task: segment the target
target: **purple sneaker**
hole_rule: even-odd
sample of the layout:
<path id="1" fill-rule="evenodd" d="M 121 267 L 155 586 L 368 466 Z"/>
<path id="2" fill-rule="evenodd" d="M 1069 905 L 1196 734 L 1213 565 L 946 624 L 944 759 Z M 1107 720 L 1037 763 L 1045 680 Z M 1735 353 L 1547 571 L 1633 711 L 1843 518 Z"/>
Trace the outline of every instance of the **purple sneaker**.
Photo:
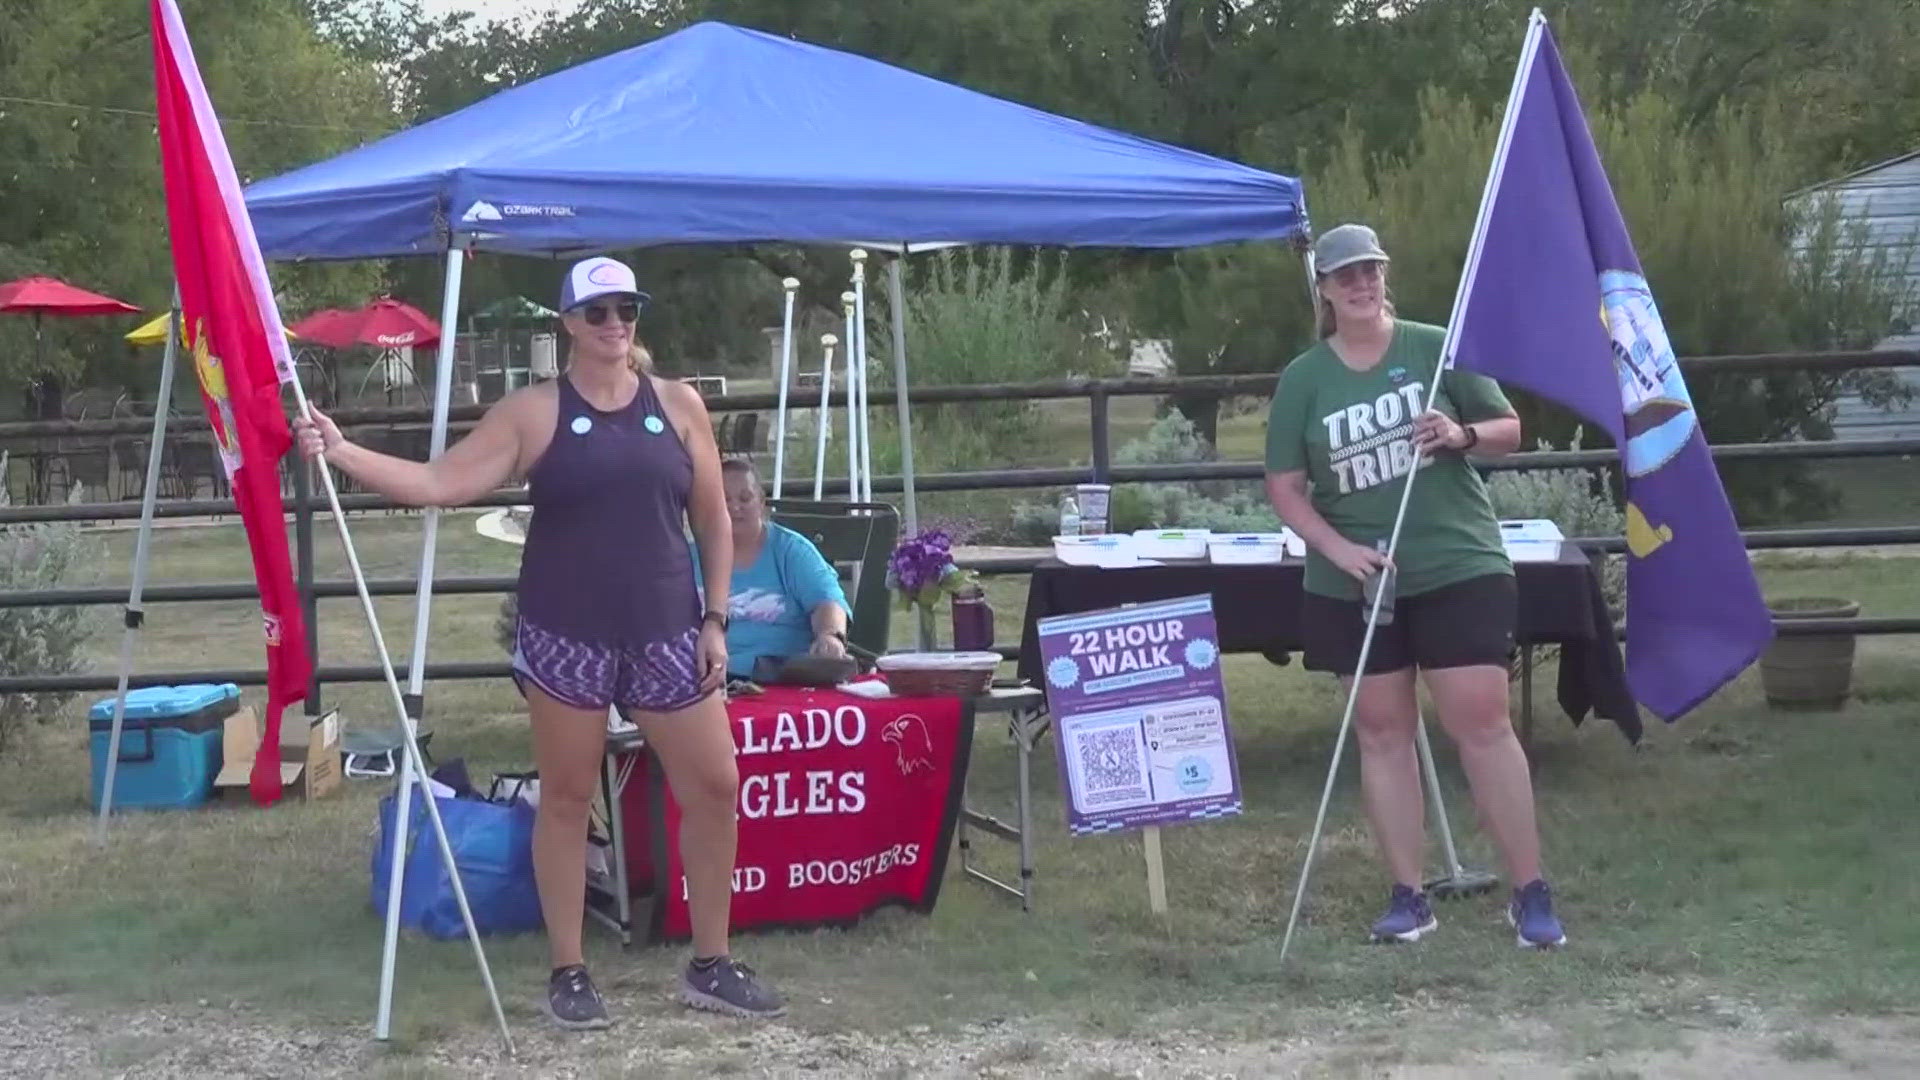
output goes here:
<path id="1" fill-rule="evenodd" d="M 584 965 L 570 965 L 553 970 L 550 976 L 547 1003 L 548 1015 L 562 1027 L 575 1030 L 594 1030 L 608 1028 L 611 1023 L 603 1002 Z"/>
<path id="2" fill-rule="evenodd" d="M 760 982 L 748 966 L 729 957 L 722 957 L 706 966 L 690 961 L 683 973 L 679 997 L 683 1003 L 693 1008 L 746 1018 L 771 1018 L 785 1015 L 786 1007 L 778 994 Z"/>
<path id="3" fill-rule="evenodd" d="M 1413 942 L 1437 928 L 1437 920 L 1432 911 L 1425 893 L 1404 885 L 1397 885 L 1393 888 L 1388 912 L 1372 925 L 1372 941 L 1379 942 Z"/>
<path id="4" fill-rule="evenodd" d="M 1550 890 L 1544 880 L 1536 880 L 1515 890 L 1507 912 L 1508 922 L 1516 929 L 1519 948 L 1549 948 L 1565 945 L 1567 938 L 1562 926 L 1553 911 Z"/>

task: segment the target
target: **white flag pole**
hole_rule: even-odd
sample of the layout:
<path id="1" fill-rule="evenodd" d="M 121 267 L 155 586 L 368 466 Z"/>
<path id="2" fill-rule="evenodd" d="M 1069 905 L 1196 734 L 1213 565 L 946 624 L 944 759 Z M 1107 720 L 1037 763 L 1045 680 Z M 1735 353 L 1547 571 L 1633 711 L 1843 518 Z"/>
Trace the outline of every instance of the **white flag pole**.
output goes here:
<path id="1" fill-rule="evenodd" d="M 858 445 L 859 440 L 856 408 L 856 352 L 857 340 L 854 311 L 856 296 L 851 290 L 842 294 L 847 349 L 845 354 L 846 384 L 845 390 L 848 434 L 847 448 L 849 489 L 848 498 L 850 502 L 858 501 L 860 480 Z"/>
<path id="2" fill-rule="evenodd" d="M 330 466 L 321 458 L 321 477 L 373 642 L 401 729 L 406 757 L 405 767 L 422 788 L 422 800 L 470 940 L 497 1023 L 510 1055 L 513 1051 L 513 1044 L 486 956 L 472 917 L 468 900 L 437 804 L 432 795 L 419 748 L 407 719 L 404 697 L 350 533 Z M 296 374 L 291 381 L 300 415 L 311 423 L 312 407 Z M 403 847 L 410 822 L 395 816 L 393 838 L 396 847 Z M 389 881 L 390 891 L 397 891 L 399 880 Z"/>
<path id="3" fill-rule="evenodd" d="M 813 500 L 817 502 L 823 500 L 827 448 L 831 419 L 829 408 L 829 398 L 833 375 L 834 349 L 838 339 L 835 335 L 829 333 L 822 335 L 823 356 L 820 397 L 816 426 L 816 450 L 813 492 Z"/>
<path id="4" fill-rule="evenodd" d="M 789 389 L 793 358 L 793 326 L 796 295 L 800 283 L 796 278 L 783 278 L 784 306 L 778 398 L 774 442 L 774 470 L 772 492 L 775 499 L 781 498 L 783 493 Z"/>
<path id="5" fill-rule="evenodd" d="M 173 380 L 181 334 L 179 290 L 176 284 L 169 312 L 142 498 L 141 514 L 132 569 L 132 580 L 124 616 L 124 627 L 114 712 L 108 742 L 95 841 L 103 846 L 106 841 L 125 715 L 125 709 L 137 636 L 144 623 L 143 595 L 150 564 L 150 549 Z"/>
<path id="6" fill-rule="evenodd" d="M 861 482 L 857 491 L 851 493 L 853 501 L 872 502 L 872 466 L 871 437 L 867 399 L 868 373 L 865 314 L 866 270 L 867 251 L 857 248 L 851 252 L 854 304 L 854 335 L 850 342 L 851 355 L 856 361 L 857 378 L 850 390 L 850 415 L 855 418 L 854 426 L 858 433 Z"/>
<path id="7" fill-rule="evenodd" d="M 1432 410 L 1444 369 L 1451 364 L 1458 320 L 1475 276 L 1494 199 L 1504 169 L 1515 123 L 1544 25 L 1544 15 L 1536 8 L 1530 20 L 1470 243 L 1467 261 L 1456 296 L 1439 364 L 1434 372 L 1423 412 Z M 1348 696 L 1312 834 L 1301 871 L 1279 958 L 1284 964 L 1296 928 L 1312 866 L 1357 701 L 1357 697 L 1371 649 L 1385 590 L 1376 591 Z M 1389 563 L 1397 549 L 1414 481 L 1421 467 L 1417 458 L 1402 489 L 1386 553 Z"/>

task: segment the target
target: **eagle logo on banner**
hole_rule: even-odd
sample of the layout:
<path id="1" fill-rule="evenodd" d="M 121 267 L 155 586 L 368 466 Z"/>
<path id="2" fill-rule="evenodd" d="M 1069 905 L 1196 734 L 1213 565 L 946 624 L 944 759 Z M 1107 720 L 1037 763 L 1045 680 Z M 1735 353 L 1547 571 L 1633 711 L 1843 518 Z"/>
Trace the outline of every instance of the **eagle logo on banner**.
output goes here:
<path id="1" fill-rule="evenodd" d="M 906 777 L 921 769 L 933 771 L 933 750 L 929 733 L 923 719 L 914 714 L 904 714 L 882 728 L 882 740 L 894 745 L 901 774 Z"/>

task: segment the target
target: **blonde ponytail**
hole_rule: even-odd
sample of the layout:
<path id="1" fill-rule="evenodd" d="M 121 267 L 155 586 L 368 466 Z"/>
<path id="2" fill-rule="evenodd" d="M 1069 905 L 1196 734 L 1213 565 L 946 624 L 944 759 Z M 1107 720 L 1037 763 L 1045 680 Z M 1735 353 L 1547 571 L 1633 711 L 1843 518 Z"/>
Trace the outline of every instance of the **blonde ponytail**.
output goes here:
<path id="1" fill-rule="evenodd" d="M 650 352 L 645 345 L 636 339 L 630 351 L 629 358 L 629 366 L 635 373 L 650 375 L 654 373 L 654 363 Z"/>

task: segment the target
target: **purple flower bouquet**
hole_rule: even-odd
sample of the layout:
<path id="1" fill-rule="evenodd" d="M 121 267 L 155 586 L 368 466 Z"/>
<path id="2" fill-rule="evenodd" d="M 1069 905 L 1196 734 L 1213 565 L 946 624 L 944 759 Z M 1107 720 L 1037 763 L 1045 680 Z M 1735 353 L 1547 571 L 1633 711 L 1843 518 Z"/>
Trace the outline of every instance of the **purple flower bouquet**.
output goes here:
<path id="1" fill-rule="evenodd" d="M 927 612 L 944 596 L 953 595 L 976 585 L 976 575 L 960 569 L 952 558 L 950 537 L 943 530 L 933 529 L 906 539 L 895 548 L 889 559 L 886 585 L 898 595 L 900 607 L 904 610 L 917 605 Z"/>

